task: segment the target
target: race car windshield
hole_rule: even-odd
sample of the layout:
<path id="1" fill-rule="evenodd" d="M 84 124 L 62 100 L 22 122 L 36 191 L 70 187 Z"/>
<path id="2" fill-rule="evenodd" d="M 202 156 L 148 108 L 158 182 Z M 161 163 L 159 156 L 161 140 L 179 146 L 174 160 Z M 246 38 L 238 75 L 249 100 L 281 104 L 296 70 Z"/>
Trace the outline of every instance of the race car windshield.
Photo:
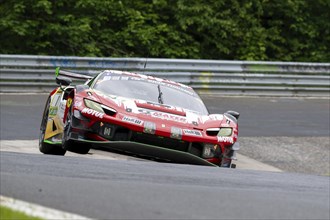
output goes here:
<path id="1" fill-rule="evenodd" d="M 130 98 L 143 100 L 158 103 L 162 101 L 164 105 L 169 105 L 179 107 L 197 112 L 201 114 L 207 115 L 208 112 L 204 104 L 197 94 L 192 90 L 172 84 L 134 77 L 118 75 L 113 75 L 109 76 L 104 74 L 98 78 L 96 83 L 94 84 L 93 89 L 98 90 L 106 94 Z"/>

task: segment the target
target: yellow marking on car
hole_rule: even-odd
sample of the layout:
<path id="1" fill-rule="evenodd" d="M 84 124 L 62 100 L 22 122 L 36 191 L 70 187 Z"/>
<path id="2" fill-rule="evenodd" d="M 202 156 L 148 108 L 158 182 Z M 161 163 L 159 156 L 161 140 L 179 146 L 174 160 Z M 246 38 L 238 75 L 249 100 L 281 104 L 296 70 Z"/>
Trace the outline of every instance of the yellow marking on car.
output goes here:
<path id="1" fill-rule="evenodd" d="M 69 108 L 71 106 L 72 102 L 72 98 L 68 98 L 67 103 L 67 107 Z"/>
<path id="2" fill-rule="evenodd" d="M 48 120 L 45 132 L 45 135 L 44 140 L 46 140 L 50 138 L 63 132 L 63 127 L 61 123 L 59 121 L 58 117 L 54 117 L 53 119 L 49 120 Z M 53 128 L 53 124 L 54 122 L 56 128 L 54 131 Z"/>

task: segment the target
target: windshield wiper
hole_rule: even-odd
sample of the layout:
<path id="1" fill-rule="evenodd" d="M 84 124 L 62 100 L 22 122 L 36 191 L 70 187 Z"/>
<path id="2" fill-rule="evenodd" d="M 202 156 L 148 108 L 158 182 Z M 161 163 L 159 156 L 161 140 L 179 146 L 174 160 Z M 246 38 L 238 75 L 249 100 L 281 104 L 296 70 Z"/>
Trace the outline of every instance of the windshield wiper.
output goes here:
<path id="1" fill-rule="evenodd" d="M 161 90 L 160 85 L 158 85 L 158 93 L 159 91 L 158 102 L 161 104 L 165 103 L 163 101 L 163 94 Z"/>

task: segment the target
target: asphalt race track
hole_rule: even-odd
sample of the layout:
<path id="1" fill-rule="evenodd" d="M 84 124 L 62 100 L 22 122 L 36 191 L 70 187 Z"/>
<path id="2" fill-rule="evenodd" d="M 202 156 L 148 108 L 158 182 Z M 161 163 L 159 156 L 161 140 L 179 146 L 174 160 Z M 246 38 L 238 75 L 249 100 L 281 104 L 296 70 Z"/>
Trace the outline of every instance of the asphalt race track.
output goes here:
<path id="1" fill-rule="evenodd" d="M 297 174 L 254 171 L 244 171 L 228 169 L 134 161 L 116 161 L 87 159 L 67 157 L 1 152 L 1 194 L 23 200 L 41 204 L 45 206 L 75 213 L 89 217 L 101 219 L 231 219 L 329 219 L 329 177 Z"/>
<path id="2" fill-rule="evenodd" d="M 170 164 L 141 161 L 95 159 L 67 156 L 52 156 L 1 151 L 0 164 L 1 177 L 0 194 L 97 219 L 329 219 L 330 191 L 329 174 L 322 175 L 282 172 L 271 172 Z M 248 138 L 268 137 L 270 141 L 283 136 L 297 139 L 311 137 L 329 140 L 329 99 L 249 98 L 225 98 L 203 97 L 211 112 L 223 112 L 229 109 L 241 112 L 240 125 L 240 136 Z M 40 121 L 46 96 L 42 95 L 25 96 L 9 95 L 0 95 L 1 107 L 0 115 L 1 123 L 1 140 L 37 140 Z M 329 162 L 328 151 L 323 151 L 323 157 Z M 330 143 L 324 143 L 325 149 L 329 149 Z"/>

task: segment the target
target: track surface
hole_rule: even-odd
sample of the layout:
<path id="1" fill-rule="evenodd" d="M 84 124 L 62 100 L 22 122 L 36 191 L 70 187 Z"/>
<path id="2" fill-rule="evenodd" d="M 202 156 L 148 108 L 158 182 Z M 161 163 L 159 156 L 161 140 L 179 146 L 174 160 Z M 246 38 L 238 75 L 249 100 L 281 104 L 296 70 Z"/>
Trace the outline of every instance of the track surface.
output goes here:
<path id="1" fill-rule="evenodd" d="M 245 170 L 239 170 L 137 161 L 92 159 L 67 156 L 63 157 L 0 151 L 0 182 L 0 194 L 89 217 L 107 219 L 228 219 L 329 219 L 329 210 L 330 184 L 328 176 L 323 176 L 289 173 L 281 173 Z M 300 137 L 319 136 L 324 143 L 324 137 L 329 137 L 329 100 L 265 98 L 221 98 L 203 97 L 211 113 L 222 112 L 231 109 L 241 112 L 240 125 L 240 137 L 251 137 L 248 142 L 257 141 L 259 136 L 268 136 L 268 144 L 274 144 L 272 140 L 282 136 Z M 0 112 L 1 140 L 37 139 L 39 126 L 44 103 L 46 99 L 45 95 L 22 96 L 10 95 L 0 95 L 1 107 Z M 327 151 L 323 151 L 325 160 L 329 162 Z M 329 149 L 329 144 L 325 144 L 325 149 Z"/>
<path id="2" fill-rule="evenodd" d="M 247 171 L 207 167 L 156 163 L 136 161 L 128 161 L 100 160 L 72 157 L 65 157 L 5 152 L 1 152 L 1 194 L 40 204 L 45 206 L 100 219 L 227 219 L 291 219 L 329 219 L 329 177 L 315 176 L 299 174 L 255 171 Z"/>

